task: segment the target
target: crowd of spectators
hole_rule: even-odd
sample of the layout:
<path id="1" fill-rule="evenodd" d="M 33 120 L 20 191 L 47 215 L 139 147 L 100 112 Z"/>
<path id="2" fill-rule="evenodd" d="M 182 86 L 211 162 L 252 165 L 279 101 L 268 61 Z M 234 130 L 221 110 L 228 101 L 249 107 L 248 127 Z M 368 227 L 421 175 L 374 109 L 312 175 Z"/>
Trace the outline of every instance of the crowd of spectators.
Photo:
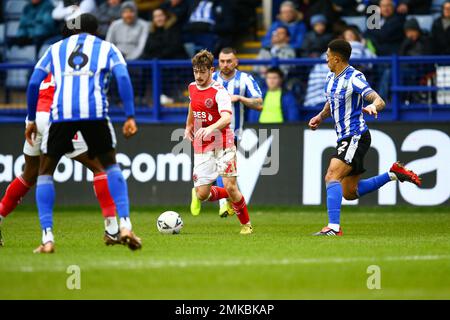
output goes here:
<path id="1" fill-rule="evenodd" d="M 237 35 L 242 34 L 242 27 L 247 28 L 256 21 L 255 9 L 259 4 L 259 0 L 136 0 L 132 1 L 118 0 L 29 0 L 29 4 L 24 7 L 21 17 L 17 35 L 8 39 L 8 45 L 17 45 L 21 46 L 33 44 L 37 46 L 37 52 L 43 44 L 50 44 L 60 39 L 60 32 L 62 25 L 83 13 L 90 13 L 96 15 L 99 21 L 98 35 L 116 44 L 128 60 L 147 58 L 154 58 L 175 59 L 187 57 L 201 48 L 206 48 L 216 53 L 223 47 L 230 46 Z M 238 21 L 242 16 L 247 23 Z M 185 48 L 193 48 L 188 53 Z"/>

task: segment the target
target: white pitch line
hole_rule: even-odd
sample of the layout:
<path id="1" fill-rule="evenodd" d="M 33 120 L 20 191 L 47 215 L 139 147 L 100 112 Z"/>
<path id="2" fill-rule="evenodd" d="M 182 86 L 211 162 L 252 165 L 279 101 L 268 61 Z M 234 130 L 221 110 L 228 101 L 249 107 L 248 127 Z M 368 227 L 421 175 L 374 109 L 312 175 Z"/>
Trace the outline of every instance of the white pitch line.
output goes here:
<path id="1" fill-rule="evenodd" d="M 136 261 L 130 260 L 109 260 L 111 261 L 80 263 L 79 265 L 82 271 L 91 270 L 118 269 L 123 270 L 150 269 L 175 268 L 208 267 L 225 267 L 252 266 L 280 266 L 297 265 L 320 264 L 339 264 L 360 262 L 375 263 L 398 261 L 427 261 L 450 260 L 450 255 L 425 255 L 421 256 L 418 255 L 414 256 L 401 256 L 373 257 L 337 258 L 316 258 L 282 259 L 260 260 L 256 259 L 250 260 L 174 260 L 140 260 Z M 65 272 L 70 263 L 64 264 L 60 262 L 54 262 L 50 265 L 30 266 L 22 266 L 18 268 L 11 269 L 7 268 L 2 270 L 2 272 L 22 272 L 26 273 L 35 272 Z"/>

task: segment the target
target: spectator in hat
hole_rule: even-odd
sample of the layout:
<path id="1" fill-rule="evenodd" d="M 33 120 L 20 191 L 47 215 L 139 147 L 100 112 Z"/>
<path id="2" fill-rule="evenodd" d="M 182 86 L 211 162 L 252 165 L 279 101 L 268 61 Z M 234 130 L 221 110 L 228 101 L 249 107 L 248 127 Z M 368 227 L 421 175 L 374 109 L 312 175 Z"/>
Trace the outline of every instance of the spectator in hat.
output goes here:
<path id="1" fill-rule="evenodd" d="M 318 57 L 327 50 L 328 43 L 332 40 L 333 36 L 332 34 L 328 32 L 326 27 L 327 23 L 326 16 L 319 14 L 311 17 L 310 21 L 312 30 L 307 33 L 303 42 L 301 50 L 301 55 L 305 57 L 309 57 L 313 58 Z"/>
<path id="2" fill-rule="evenodd" d="M 399 51 L 399 55 L 406 56 L 411 56 L 426 55 L 431 54 L 431 47 L 430 42 L 428 36 L 424 35 L 416 19 L 413 18 L 406 21 L 404 25 L 405 40 L 402 43 Z"/>
<path id="3" fill-rule="evenodd" d="M 138 17 L 138 11 L 134 1 L 127 1 L 122 4 L 121 9 L 121 19 L 114 21 L 111 25 L 106 36 L 106 40 L 117 46 L 127 60 L 135 60 L 140 58 L 144 50 L 149 31 L 149 23 L 139 18 Z"/>
<path id="4" fill-rule="evenodd" d="M 302 45 L 304 36 L 306 32 L 306 26 L 302 20 L 302 16 L 297 10 L 294 3 L 291 1 L 284 1 L 280 7 L 280 12 L 277 20 L 273 23 L 265 36 L 262 41 L 262 47 L 267 48 L 271 48 L 271 41 L 274 30 L 281 26 L 287 27 L 291 36 L 290 41 L 290 45 L 295 49 L 300 49 Z"/>

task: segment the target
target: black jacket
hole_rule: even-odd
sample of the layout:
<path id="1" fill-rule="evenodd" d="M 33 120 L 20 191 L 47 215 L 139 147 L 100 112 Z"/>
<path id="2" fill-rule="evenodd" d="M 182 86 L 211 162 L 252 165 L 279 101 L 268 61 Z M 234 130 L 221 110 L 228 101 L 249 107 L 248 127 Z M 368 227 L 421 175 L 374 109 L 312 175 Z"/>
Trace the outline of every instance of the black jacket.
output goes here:
<path id="1" fill-rule="evenodd" d="M 431 39 L 433 54 L 442 55 L 446 55 L 450 54 L 450 27 L 444 30 L 442 23 L 442 18 L 439 18 L 434 21 L 432 28 Z"/>
<path id="2" fill-rule="evenodd" d="M 405 21 L 405 17 L 401 15 L 394 15 L 388 18 L 380 29 L 369 29 L 366 33 L 366 37 L 370 39 L 373 43 L 376 49 L 376 54 L 380 56 L 396 54 L 397 53 L 404 38 L 403 26 Z"/>

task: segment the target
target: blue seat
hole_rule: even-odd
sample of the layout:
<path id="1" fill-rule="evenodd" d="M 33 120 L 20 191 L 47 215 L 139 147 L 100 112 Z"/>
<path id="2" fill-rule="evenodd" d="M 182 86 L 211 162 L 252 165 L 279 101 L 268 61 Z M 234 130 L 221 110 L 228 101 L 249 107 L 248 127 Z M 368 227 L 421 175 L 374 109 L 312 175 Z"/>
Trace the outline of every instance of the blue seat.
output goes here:
<path id="1" fill-rule="evenodd" d="M 363 34 L 367 29 L 367 18 L 363 16 L 344 16 L 343 15 L 342 20 L 348 24 L 346 25 L 356 25 Z"/>
<path id="2" fill-rule="evenodd" d="M 440 13 L 442 8 L 443 3 L 447 0 L 434 0 L 432 1 L 431 10 L 432 12 L 436 12 Z"/>
<path id="3" fill-rule="evenodd" d="M 14 19 L 19 18 L 24 8 L 29 2 L 30 1 L 24 0 L 6 0 L 4 6 L 4 16 L 7 20 L 10 19 Z"/>
<path id="4" fill-rule="evenodd" d="M 5 24 L 0 24 L 0 45 L 3 45 L 5 42 Z"/>
<path id="5" fill-rule="evenodd" d="M 20 22 L 17 20 L 12 20 L 14 21 L 10 21 L 6 22 L 5 27 L 5 34 L 7 38 L 13 38 L 17 36 L 18 31 Z"/>
<path id="6" fill-rule="evenodd" d="M 427 33 L 431 32 L 432 26 L 434 19 L 435 18 L 431 15 L 408 15 L 407 18 L 407 20 L 414 18 L 418 21 L 420 28 L 424 31 L 429 32 Z"/>
<path id="7" fill-rule="evenodd" d="M 14 46 L 7 49 L 6 54 L 6 60 L 11 63 L 34 63 L 36 59 L 36 47 L 33 45 L 21 47 Z M 27 87 L 29 77 L 30 73 L 30 69 L 13 69 L 7 71 L 5 85 L 7 89 L 23 89 Z"/>
<path id="8" fill-rule="evenodd" d="M 36 46 L 32 45 L 28 45 L 28 46 L 19 47 L 17 46 L 13 46 L 7 49 L 6 56 L 7 61 L 26 62 L 35 62 L 36 58 Z"/>

